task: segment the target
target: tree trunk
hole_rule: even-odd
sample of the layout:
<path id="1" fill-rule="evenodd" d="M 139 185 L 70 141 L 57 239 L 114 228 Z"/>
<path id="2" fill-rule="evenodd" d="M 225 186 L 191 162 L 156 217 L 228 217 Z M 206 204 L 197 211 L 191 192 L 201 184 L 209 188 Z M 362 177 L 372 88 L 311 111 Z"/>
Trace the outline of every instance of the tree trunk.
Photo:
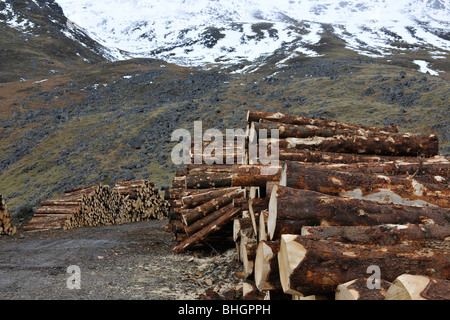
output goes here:
<path id="1" fill-rule="evenodd" d="M 403 274 L 396 278 L 392 285 L 386 293 L 386 300 L 450 300 L 450 281 L 441 279 L 432 278 L 427 276 L 421 275 Z"/>
<path id="2" fill-rule="evenodd" d="M 332 170 L 318 166 L 314 166 L 306 165 L 294 162 L 286 162 L 283 168 L 280 181 L 280 185 L 294 188 L 320 192 L 331 195 L 364 199 L 377 201 L 385 203 L 393 203 L 411 205 L 432 205 L 446 208 L 450 208 L 450 190 L 446 184 L 437 184 L 421 183 L 414 179 L 408 179 L 396 176 L 370 175 L 359 173 Z"/>
<path id="3" fill-rule="evenodd" d="M 380 134 L 376 136 L 342 136 L 344 135 L 329 137 L 295 138 L 290 138 L 280 139 L 276 141 L 267 139 L 265 142 L 269 147 L 272 143 L 278 143 L 279 148 L 286 149 L 303 149 L 316 150 L 329 152 L 363 154 L 374 155 L 397 156 L 418 156 L 429 157 L 436 156 L 439 151 L 439 143 L 438 138 L 435 134 L 425 135 L 401 134 L 394 134 L 386 135 Z M 264 142 L 260 138 L 259 143 Z"/>
<path id="4" fill-rule="evenodd" d="M 392 282 L 400 275 L 404 273 L 420 274 L 443 279 L 450 279 L 450 256 L 447 251 L 413 247 L 403 245 L 393 246 L 359 245 L 353 245 L 323 240 L 316 241 L 297 235 L 283 235 L 281 239 L 279 257 L 280 279 L 285 293 L 298 294 L 306 296 L 316 294 L 327 294 L 335 291 L 338 285 L 368 275 L 368 267 L 374 266 L 379 268 L 381 279 Z"/>
<path id="5" fill-rule="evenodd" d="M 230 210 L 233 207 L 231 203 L 211 213 L 196 221 L 192 224 L 188 226 L 184 226 L 184 229 L 187 235 L 190 236 L 194 234 L 202 229 L 206 226 L 213 222 Z"/>
<path id="6" fill-rule="evenodd" d="M 240 190 L 230 192 L 223 196 L 209 201 L 193 209 L 189 212 L 182 215 L 182 218 L 187 227 L 188 226 L 203 217 L 231 203 L 232 203 L 233 199 L 240 197 L 244 194 L 244 189 L 238 189 Z"/>
<path id="7" fill-rule="evenodd" d="M 268 130 L 268 137 L 271 137 L 270 130 L 278 130 L 278 135 L 280 139 L 289 138 L 300 138 L 321 137 L 346 136 L 352 136 L 356 135 L 365 136 L 376 135 L 381 133 L 390 134 L 390 132 L 382 131 L 378 128 L 373 129 L 341 128 L 337 126 L 331 127 L 311 125 L 297 125 L 281 123 L 261 119 L 259 123 L 255 123 L 254 129 L 258 132 L 261 130 Z"/>
<path id="8" fill-rule="evenodd" d="M 201 172 L 193 174 L 189 174 L 186 178 L 186 182 L 185 189 L 199 189 L 220 188 L 232 187 L 232 174 L 227 172 L 208 173 Z"/>
<path id="9" fill-rule="evenodd" d="M 383 224 L 450 224 L 450 211 L 444 208 L 434 207 L 424 207 L 393 204 L 384 204 L 373 201 L 332 196 L 317 192 L 280 186 L 275 186 L 269 203 L 268 228 L 269 239 L 277 239 L 273 236 L 281 234 L 279 230 L 285 228 L 284 233 L 300 233 L 299 227 L 308 226 L 373 226 Z M 288 225 L 292 225 L 291 230 Z"/>
<path id="10" fill-rule="evenodd" d="M 235 186 L 263 187 L 265 187 L 268 181 L 278 181 L 280 178 L 281 170 L 281 166 L 275 165 L 237 165 L 233 167 L 232 172 L 233 176 L 232 181 L 232 185 Z"/>
<path id="11" fill-rule="evenodd" d="M 232 220 L 241 212 L 241 208 L 233 208 L 222 216 L 199 231 L 182 242 L 172 249 L 176 253 L 180 253 L 186 250 L 198 242 L 204 240 L 209 234 L 213 233 L 222 228 Z"/>
<path id="12" fill-rule="evenodd" d="M 420 163 L 420 157 L 383 156 L 358 154 L 328 152 L 313 150 L 301 149 L 287 149 L 279 148 L 279 161 L 295 161 L 311 163 L 337 163 L 348 164 L 365 162 L 370 163 L 380 163 L 388 161 L 405 161 L 415 163 Z M 445 157 L 437 156 L 431 159 L 437 158 L 447 160 Z"/>
<path id="13" fill-rule="evenodd" d="M 443 225 L 427 224 L 429 225 L 417 224 L 396 225 L 390 224 L 384 224 L 373 226 L 338 226 L 316 227 L 306 226 L 302 228 L 301 236 L 306 236 L 310 239 L 335 241 L 345 243 L 375 244 L 386 245 L 395 245 L 409 243 L 419 242 L 423 244 L 429 243 L 428 247 L 433 246 L 433 243 L 438 243 L 434 240 L 441 240 L 447 242 L 450 249 L 450 224 Z"/>
<path id="14" fill-rule="evenodd" d="M 398 130 L 397 126 L 391 126 L 382 128 L 365 126 L 360 126 L 348 123 L 322 119 L 318 119 L 300 116 L 285 115 L 278 112 L 274 113 L 266 112 L 254 111 L 250 110 L 247 115 L 247 123 L 258 122 L 262 119 L 270 121 L 282 123 L 286 124 L 299 125 L 311 125 L 321 127 L 331 127 L 343 129 L 363 129 L 377 131 L 383 131 L 396 133 Z"/>
<path id="15" fill-rule="evenodd" d="M 189 189 L 220 188 L 240 186 L 257 187 L 265 187 L 267 181 L 278 181 L 280 178 L 281 170 L 281 166 L 259 165 L 236 165 L 232 167 L 231 172 L 197 172 L 189 174 L 186 179 L 186 188 Z"/>
<path id="16" fill-rule="evenodd" d="M 204 193 L 196 194 L 183 197 L 182 200 L 183 208 L 190 209 L 190 208 L 194 208 L 211 200 L 215 198 L 220 197 L 230 192 L 235 191 L 239 189 L 239 187 L 234 187 L 236 188 L 226 188 L 211 190 Z"/>
<path id="17" fill-rule="evenodd" d="M 279 274 L 278 260 L 277 255 L 279 251 L 280 244 L 279 241 L 260 241 L 258 245 L 257 250 L 255 261 L 255 282 L 258 289 L 262 291 L 269 290 L 281 290 L 281 284 Z"/>
<path id="18" fill-rule="evenodd" d="M 446 160 L 438 161 L 434 158 L 426 158 L 422 161 L 416 162 L 400 161 L 392 161 L 380 163 L 364 163 L 342 164 L 326 164 L 304 163 L 301 165 L 320 166 L 326 169 L 340 171 L 348 171 L 357 173 L 361 173 L 369 175 L 374 174 L 403 175 L 427 175 L 438 176 L 435 180 L 435 182 L 445 182 L 445 178 L 450 178 L 450 161 Z"/>

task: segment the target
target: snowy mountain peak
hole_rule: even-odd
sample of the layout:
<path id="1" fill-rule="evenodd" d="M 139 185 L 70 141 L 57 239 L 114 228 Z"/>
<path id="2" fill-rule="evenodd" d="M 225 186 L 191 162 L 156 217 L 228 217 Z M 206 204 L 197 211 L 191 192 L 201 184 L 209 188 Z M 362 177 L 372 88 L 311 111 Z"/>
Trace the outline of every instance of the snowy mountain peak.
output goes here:
<path id="1" fill-rule="evenodd" d="M 94 2 L 85 0 L 55 0 L 62 8 L 69 21 L 67 33 L 82 33 L 109 49 L 109 58 L 118 60 L 136 57 L 147 57 L 158 58 L 184 65 L 203 65 L 219 63 L 233 64 L 255 60 L 281 52 L 284 60 L 298 56 L 321 56 L 320 50 L 315 48 L 321 41 L 326 32 L 344 41 L 347 48 L 369 57 L 383 57 L 399 51 L 426 47 L 436 57 L 447 56 L 450 51 L 450 0 L 374 0 L 280 0 L 276 1 L 230 0 L 157 0 L 150 1 L 136 0 L 107 0 Z M 0 17 L 11 13 L 10 1 L 0 0 Z M 17 21 L 12 17 L 9 21 L 11 25 L 30 29 L 28 23 Z M 37 6 L 54 1 L 32 0 Z"/>

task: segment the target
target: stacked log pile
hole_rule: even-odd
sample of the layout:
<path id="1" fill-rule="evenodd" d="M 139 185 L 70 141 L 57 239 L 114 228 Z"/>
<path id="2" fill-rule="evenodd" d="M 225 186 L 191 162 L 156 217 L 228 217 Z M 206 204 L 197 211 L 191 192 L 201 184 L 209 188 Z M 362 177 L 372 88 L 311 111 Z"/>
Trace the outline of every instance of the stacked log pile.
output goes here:
<path id="1" fill-rule="evenodd" d="M 24 231 L 35 231 L 57 229 L 65 228 L 66 224 L 70 224 L 74 223 L 72 216 L 80 217 L 82 208 L 84 201 L 94 202 L 94 199 L 90 200 L 93 194 L 99 194 L 104 189 L 99 185 L 90 185 L 92 186 L 79 187 L 67 190 L 58 198 L 55 199 L 45 200 L 40 203 L 41 207 L 36 210 L 32 218 L 24 228 Z M 99 203 L 102 199 L 97 199 Z"/>
<path id="2" fill-rule="evenodd" d="M 375 300 L 401 297 L 450 298 L 448 287 L 450 276 L 450 159 L 438 155 L 438 138 L 434 135 L 399 134 L 397 127 L 369 127 L 334 121 L 272 113 L 250 111 L 247 117 L 248 137 L 249 143 L 264 143 L 270 151 L 275 142 L 279 147 L 280 171 L 272 176 L 261 177 L 254 173 L 252 180 L 237 180 L 238 164 L 220 174 L 210 167 L 201 178 L 185 176 L 190 188 L 214 181 L 221 187 L 239 186 L 253 191 L 250 196 L 239 202 L 244 210 L 233 221 L 233 239 L 236 244 L 237 255 L 243 266 L 244 287 L 249 289 L 242 295 L 251 299 L 296 299 L 300 300 L 329 299 Z M 252 158 L 248 149 L 246 160 L 259 170 L 259 158 Z M 379 272 L 379 278 L 372 278 L 371 268 Z M 267 129 L 267 137 L 259 136 L 260 129 Z M 279 135 L 272 137 L 270 129 L 278 129 Z"/>
<path id="3" fill-rule="evenodd" d="M 232 166 L 227 165 L 209 166 L 190 165 L 186 170 L 177 172 L 172 184 L 172 188 L 166 191 L 166 198 L 170 204 L 169 222 L 167 230 L 173 233 L 178 245 L 173 248 L 173 252 L 180 253 L 191 248 L 195 248 L 206 244 L 214 248 L 218 246 L 222 247 L 233 243 L 232 236 L 232 219 L 242 212 L 242 208 L 233 202 L 246 197 L 246 190 L 240 187 L 233 187 L 231 175 Z"/>
<path id="4" fill-rule="evenodd" d="M 16 226 L 14 226 L 11 222 L 11 215 L 9 211 L 8 212 L 8 207 L 5 200 L 4 201 L 3 195 L 0 194 L 0 235 L 12 235 L 16 233 Z"/>
<path id="5" fill-rule="evenodd" d="M 149 221 L 154 219 L 158 220 L 162 220 L 166 219 L 168 215 L 169 205 L 166 201 L 163 200 L 158 190 L 152 182 L 145 180 L 140 180 L 136 181 L 126 181 L 116 182 L 115 186 L 113 191 L 117 192 L 120 196 L 124 198 L 123 200 L 126 204 L 127 211 L 125 214 L 124 221 L 129 222 Z"/>
<path id="6" fill-rule="evenodd" d="M 157 189 L 150 182 L 143 180 L 141 181 L 118 182 L 112 190 L 109 186 L 101 185 L 95 185 L 70 189 L 65 191 L 62 196 L 56 199 L 41 201 L 41 207 L 35 213 L 33 217 L 30 221 L 24 228 L 25 231 L 34 231 L 56 229 L 70 229 L 80 227 L 120 224 L 153 219 L 162 219 L 168 215 L 168 204 L 162 200 Z"/>
<path id="7" fill-rule="evenodd" d="M 295 299 L 316 299 L 325 297 L 329 299 L 375 300 L 418 296 L 407 291 L 421 281 L 426 283 L 418 293 L 424 292 L 428 282 L 439 288 L 426 295 L 426 299 L 441 298 L 450 299 L 448 287 L 450 276 L 450 186 L 450 160 L 437 155 L 439 143 L 434 135 L 423 136 L 398 133 L 395 127 L 382 128 L 362 127 L 337 122 L 284 115 L 277 113 L 248 112 L 250 135 L 257 137 L 258 129 L 279 129 L 279 152 L 283 167 L 278 183 L 268 183 L 265 190 L 267 207 L 259 212 L 259 218 L 256 254 L 254 258 L 254 282 L 259 290 L 291 295 Z M 369 285 L 371 267 L 379 268 L 380 277 L 376 291 Z M 406 286 L 398 284 L 406 275 L 413 275 Z M 275 141 L 269 139 L 263 142 L 269 145 Z"/>

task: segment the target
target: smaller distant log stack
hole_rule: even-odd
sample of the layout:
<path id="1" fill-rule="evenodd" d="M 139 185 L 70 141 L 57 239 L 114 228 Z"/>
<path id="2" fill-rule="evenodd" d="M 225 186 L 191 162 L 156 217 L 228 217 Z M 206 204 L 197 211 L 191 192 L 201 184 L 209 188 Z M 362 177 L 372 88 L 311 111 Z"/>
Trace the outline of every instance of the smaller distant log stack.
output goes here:
<path id="1" fill-rule="evenodd" d="M 161 198 L 158 191 L 151 182 L 142 180 L 138 181 L 118 182 L 112 191 L 109 186 L 99 185 L 95 185 L 84 187 L 79 187 L 68 190 L 60 197 L 56 199 L 41 201 L 41 207 L 35 213 L 33 217 L 30 221 L 24 228 L 25 231 L 34 231 L 54 229 L 70 229 L 80 227 L 120 224 L 153 219 L 163 219 L 168 216 L 168 203 Z"/>
<path id="2" fill-rule="evenodd" d="M 128 212 L 127 216 L 131 222 L 146 221 L 155 219 L 160 220 L 166 219 L 168 215 L 169 205 L 162 199 L 158 189 L 154 185 L 152 182 L 145 180 L 139 180 L 137 181 L 122 181 L 116 183 L 114 189 L 127 203 Z"/>
<path id="3" fill-rule="evenodd" d="M 13 225 L 11 221 L 11 215 L 9 211 L 8 212 L 8 207 L 5 200 L 4 201 L 3 195 L 0 195 L 0 235 L 13 235 L 15 234 L 17 230 L 16 226 Z"/>

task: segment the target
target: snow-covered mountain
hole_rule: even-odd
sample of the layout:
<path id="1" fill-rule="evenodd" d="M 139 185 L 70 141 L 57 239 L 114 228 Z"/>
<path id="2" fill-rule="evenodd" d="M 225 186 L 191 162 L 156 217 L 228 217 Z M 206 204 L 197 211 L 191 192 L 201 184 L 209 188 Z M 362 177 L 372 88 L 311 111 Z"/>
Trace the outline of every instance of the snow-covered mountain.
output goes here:
<path id="1" fill-rule="evenodd" d="M 207 63 L 253 61 L 259 57 L 281 52 L 290 57 L 299 55 L 316 56 L 321 55 L 313 49 L 320 41 L 325 30 L 330 31 L 346 42 L 347 47 L 367 56 L 378 57 L 388 55 L 395 50 L 408 50 L 426 46 L 434 57 L 448 55 L 450 48 L 450 0 L 442 0 L 280 0 L 276 1 L 266 0 L 110 0 L 95 1 L 80 0 L 57 0 L 68 18 L 86 31 L 92 38 L 115 52 L 115 59 L 134 57 L 155 57 L 185 65 L 203 65 Z"/>

